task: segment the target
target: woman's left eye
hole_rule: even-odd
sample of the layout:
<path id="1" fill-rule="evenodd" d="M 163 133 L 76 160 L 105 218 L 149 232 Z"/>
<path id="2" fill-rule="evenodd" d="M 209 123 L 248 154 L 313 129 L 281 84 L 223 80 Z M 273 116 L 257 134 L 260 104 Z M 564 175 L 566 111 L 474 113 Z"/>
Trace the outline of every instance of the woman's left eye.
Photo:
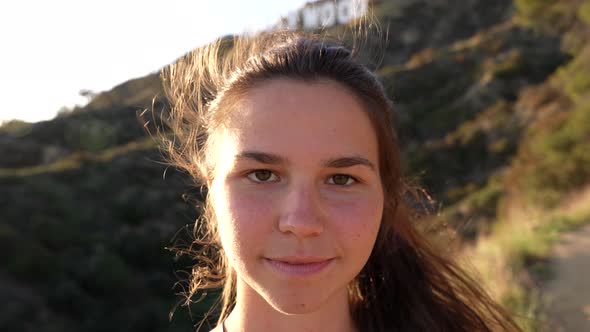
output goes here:
<path id="1" fill-rule="evenodd" d="M 351 176 L 343 174 L 338 174 L 331 176 L 328 181 L 329 184 L 333 184 L 343 186 L 348 186 L 353 184 L 353 183 L 357 181 Z"/>

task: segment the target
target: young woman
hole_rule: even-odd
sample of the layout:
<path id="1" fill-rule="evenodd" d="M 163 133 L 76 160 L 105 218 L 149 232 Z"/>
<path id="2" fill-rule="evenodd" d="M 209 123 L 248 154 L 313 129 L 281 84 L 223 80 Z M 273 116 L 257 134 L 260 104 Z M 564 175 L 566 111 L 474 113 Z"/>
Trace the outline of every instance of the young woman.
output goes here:
<path id="1" fill-rule="evenodd" d="M 164 71 L 166 91 L 172 105 L 168 124 L 174 135 L 162 137 L 171 164 L 187 171 L 197 182 L 207 186 L 208 192 L 204 214 L 195 229 L 196 239 L 191 249 L 197 260 L 190 282 L 189 297 L 210 289 L 222 288 L 218 326 L 212 331 L 323 331 L 518 331 L 517 327 L 506 313 L 457 265 L 434 250 L 413 225 L 414 215 L 400 169 L 398 144 L 392 119 L 392 104 L 375 75 L 357 61 L 346 46 L 315 36 L 292 32 L 273 32 L 262 35 L 222 41 L 194 51 Z"/>

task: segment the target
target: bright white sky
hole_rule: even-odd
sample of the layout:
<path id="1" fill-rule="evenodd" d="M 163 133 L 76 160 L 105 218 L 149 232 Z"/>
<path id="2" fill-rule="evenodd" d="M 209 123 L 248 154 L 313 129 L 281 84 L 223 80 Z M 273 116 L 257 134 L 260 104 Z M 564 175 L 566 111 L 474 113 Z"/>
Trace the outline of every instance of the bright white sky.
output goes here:
<path id="1" fill-rule="evenodd" d="M 39 121 L 53 118 L 58 110 L 63 106 L 71 107 L 76 104 L 84 104 L 86 100 L 77 94 L 82 88 L 97 92 L 106 90 L 129 79 L 142 76 L 158 70 L 188 51 L 217 37 L 227 34 L 261 29 L 277 22 L 279 18 L 302 6 L 307 0 L 64 0 L 19 0 L 0 2 L 0 58 L 0 122 L 12 119 L 21 119 L 27 121 Z"/>

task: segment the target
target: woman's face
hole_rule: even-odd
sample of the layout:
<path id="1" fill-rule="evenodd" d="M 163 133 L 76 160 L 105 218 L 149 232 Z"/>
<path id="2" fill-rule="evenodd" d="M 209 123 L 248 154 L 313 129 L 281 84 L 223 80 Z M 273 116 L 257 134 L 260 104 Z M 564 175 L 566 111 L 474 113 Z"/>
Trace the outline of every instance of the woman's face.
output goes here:
<path id="1" fill-rule="evenodd" d="M 252 88 L 238 102 L 232 112 L 237 114 L 211 136 L 210 157 L 215 166 L 210 192 L 211 202 L 218 221 L 222 245 L 245 293 L 237 296 L 252 296 L 261 298 L 278 310 L 285 313 L 304 313 L 314 311 L 335 298 L 346 298 L 348 285 L 364 266 L 374 246 L 383 211 L 383 189 L 380 181 L 377 138 L 369 119 L 360 101 L 348 90 L 333 81 L 306 82 L 284 79 L 274 79 Z"/>

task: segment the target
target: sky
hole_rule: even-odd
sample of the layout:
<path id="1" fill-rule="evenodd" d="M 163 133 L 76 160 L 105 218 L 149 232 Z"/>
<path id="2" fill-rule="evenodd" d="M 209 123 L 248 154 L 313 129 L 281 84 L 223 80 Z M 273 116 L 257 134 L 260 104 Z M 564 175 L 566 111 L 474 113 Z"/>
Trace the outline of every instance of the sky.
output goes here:
<path id="1" fill-rule="evenodd" d="M 99 0 L 20 0 L 0 2 L 0 122 L 16 119 L 32 122 L 52 119 L 60 108 L 86 104 L 87 100 L 79 95 L 80 90 L 105 91 L 122 82 L 157 71 L 190 50 L 211 41 L 217 37 L 232 33 L 252 32 L 270 26 L 288 13 L 301 7 L 307 0 Z"/>

